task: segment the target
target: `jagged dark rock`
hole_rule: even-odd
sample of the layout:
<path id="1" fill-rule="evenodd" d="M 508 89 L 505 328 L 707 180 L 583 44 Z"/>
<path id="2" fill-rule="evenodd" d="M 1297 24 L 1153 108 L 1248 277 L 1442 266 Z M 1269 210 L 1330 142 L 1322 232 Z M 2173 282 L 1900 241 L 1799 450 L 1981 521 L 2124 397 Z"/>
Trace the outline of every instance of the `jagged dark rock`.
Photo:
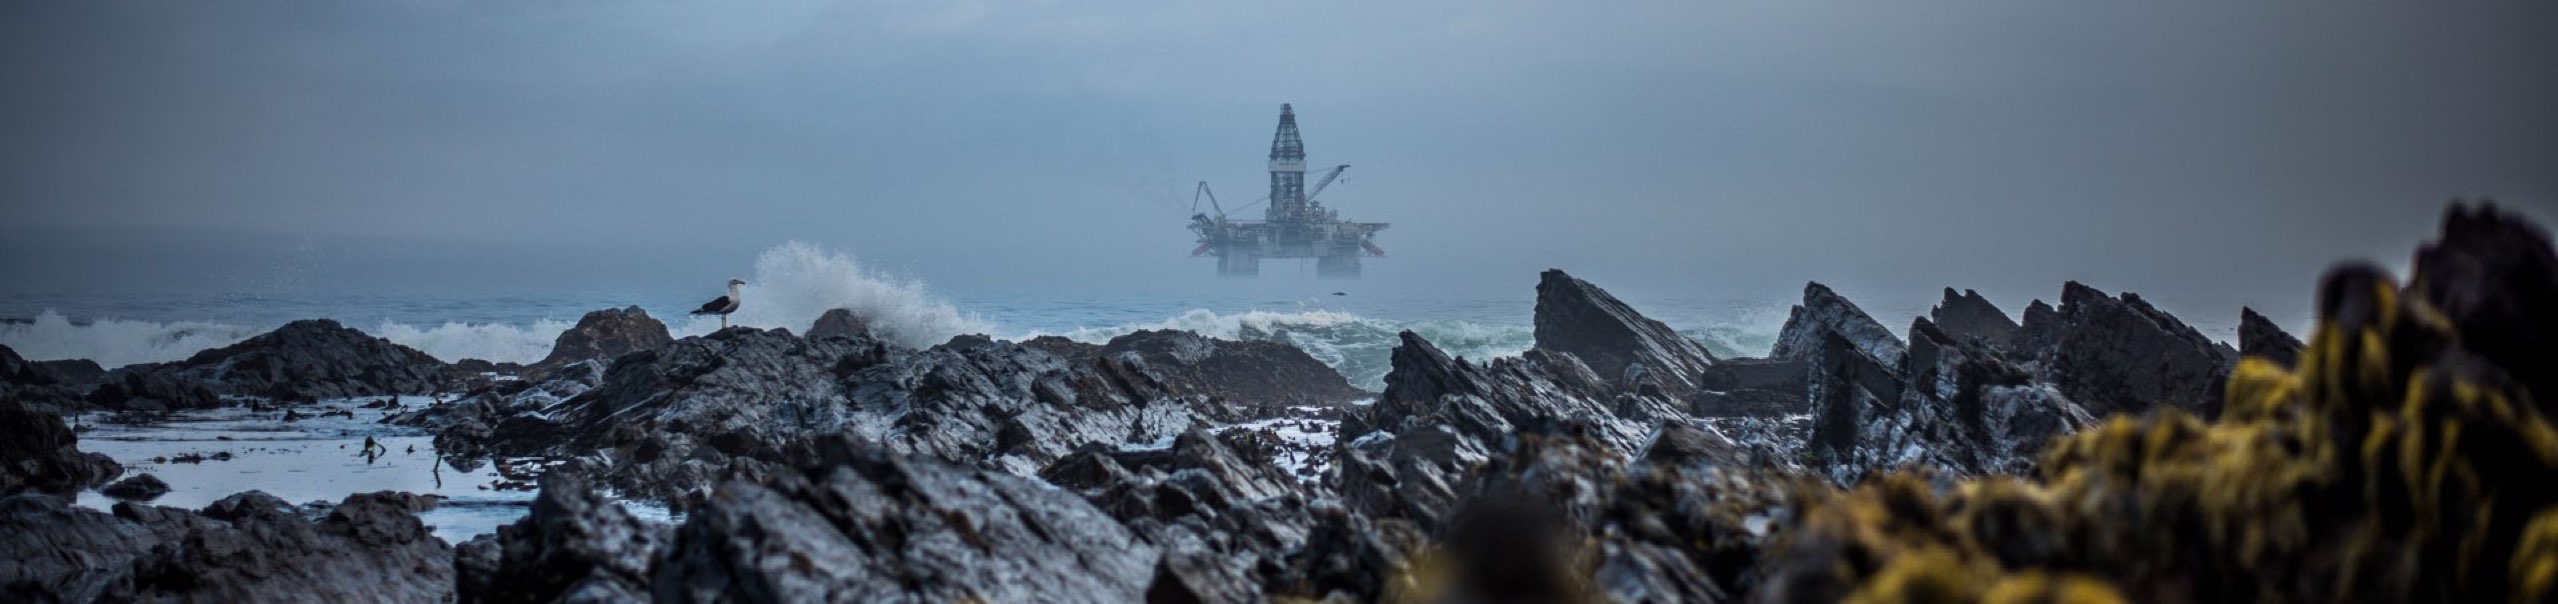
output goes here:
<path id="1" fill-rule="evenodd" d="M 84 360 L 28 361 L 6 346 L 0 346 L 0 400 L 14 401 L 35 410 L 53 412 L 70 412 L 80 409 L 94 383 L 103 378 L 95 363 Z"/>
<path id="2" fill-rule="evenodd" d="M 480 455 L 602 455 L 595 479 L 629 495 L 690 505 L 731 472 L 769 472 L 805 455 L 810 444 L 829 434 L 851 434 L 899 453 L 992 467 L 1027 476 L 1085 444 L 1147 442 L 1171 437 L 1200 423 L 1204 410 L 1223 407 L 1198 396 L 1179 396 L 1174 385 L 1136 354 L 1100 355 L 1079 363 L 1035 347 L 981 338 L 956 338 L 950 343 L 922 350 L 895 349 L 875 339 L 844 337 L 805 339 L 781 330 L 734 328 L 623 357 L 608 370 L 599 386 L 538 409 L 515 405 L 440 432 L 437 442 Z"/>
<path id="3" fill-rule="evenodd" d="M 1062 596 L 1104 602 L 1142 599 L 1157 575 L 1160 551 L 1076 495 L 1012 475 L 905 456 L 842 441 L 829 442 L 819 462 L 802 471 L 780 472 L 766 481 L 730 480 L 684 522 L 653 579 L 653 597 L 660 602 L 743 601 L 1038 601 Z"/>
<path id="4" fill-rule="evenodd" d="M 122 466 L 103 454 L 82 452 L 76 448 L 77 437 L 59 416 L 49 412 L 32 409 L 15 401 L 0 401 L 0 451 L 0 494 L 12 494 L 29 491 L 61 495 L 68 495 L 115 478 L 123 472 Z"/>
<path id="5" fill-rule="evenodd" d="M 1802 303 L 1793 307 L 1775 342 L 1770 359 L 1809 360 L 1818 356 L 1827 334 L 1834 333 L 1844 338 L 1866 356 L 1886 366 L 1896 366 L 1905 352 L 1905 345 L 1887 329 L 1851 302 L 1819 283 L 1807 283 Z"/>
<path id="6" fill-rule="evenodd" d="M 1276 411 L 1267 408 L 1294 406 L 1333 406 L 1373 396 L 1352 386 L 1337 371 L 1295 347 L 1281 342 L 1220 340 L 1185 331 L 1143 330 L 1113 338 L 1092 352 L 1092 357 L 1136 354 L 1175 395 L 1204 395 L 1241 405 L 1266 409 L 1251 415 L 1267 415 Z M 1080 362 L 1090 362 L 1090 357 L 1071 357 Z"/>
<path id="7" fill-rule="evenodd" d="M 879 335 L 873 332 L 869 322 L 849 309 L 837 308 L 826 311 L 815 321 L 806 333 L 806 337 L 811 339 L 832 338 L 878 339 Z"/>
<path id="8" fill-rule="evenodd" d="M 1896 375 L 1874 363 L 1842 338 L 1833 338 L 1824 349 L 1824 370 L 1818 379 L 1824 399 L 1810 439 L 1819 446 L 1809 458 L 1835 482 L 1848 486 L 1868 474 L 1907 466 L 1926 467 L 1956 475 L 2019 474 L 2028 471 L 2047 440 L 2089 427 L 2095 419 L 2049 384 L 2032 383 L 2030 373 L 2000 358 L 1984 341 L 1956 338 L 1922 317 L 1911 326 L 1907 362 Z"/>
<path id="9" fill-rule="evenodd" d="M 664 324 L 636 305 L 626 308 L 591 311 L 582 316 L 576 325 L 558 335 L 552 350 L 546 357 L 529 368 L 533 371 L 542 371 L 579 361 L 599 361 L 608 365 L 615 359 L 632 352 L 657 348 L 672 343 L 673 339 Z"/>
<path id="10" fill-rule="evenodd" d="M 21 495 L 0 499 L 0 561 L 0 593 L 16 601 L 447 601 L 453 595 L 452 549 L 430 534 L 414 513 L 431 505 L 417 496 L 389 493 L 353 494 L 318 519 L 308 519 L 286 502 L 253 490 L 224 499 L 197 511 L 119 502 L 112 514 L 76 507 L 48 495 Z"/>
<path id="11" fill-rule="evenodd" d="M 157 498 L 167 493 L 172 489 L 165 482 L 150 474 L 145 473 L 129 477 L 101 488 L 100 492 L 109 496 L 126 500 L 146 501 Z"/>
<path id="12" fill-rule="evenodd" d="M 1809 406 L 1804 397 L 1811 364 L 1799 359 L 1726 358 L 1720 360 L 1702 376 L 1701 383 L 1706 389 L 1692 400 L 1691 413 L 1707 417 L 1772 417 L 1808 412 Z"/>
<path id="13" fill-rule="evenodd" d="M 1954 288 L 1944 288 L 1942 300 L 1931 309 L 1929 318 L 1941 331 L 1958 338 L 1971 338 L 1996 346 L 2005 346 L 2014 338 L 2019 326 L 1999 309 L 1975 291 L 1967 289 L 1958 294 Z"/>
<path id="14" fill-rule="evenodd" d="M 1646 383 L 1673 397 L 1688 398 L 1707 388 L 1700 383 L 1716 359 L 1702 345 L 1641 314 L 1597 286 L 1551 268 L 1540 275 L 1534 318 L 1534 349 L 1553 354 L 1570 354 L 1611 383 L 1630 389 Z"/>
<path id="15" fill-rule="evenodd" d="M 463 544 L 456 565 L 458 596 L 463 602 L 556 602 L 577 594 L 645 594 L 650 590 L 656 555 L 672 540 L 674 527 L 647 523 L 593 490 L 576 472 L 552 472 L 541 478 L 541 490 L 526 518 Z"/>
<path id="16" fill-rule="evenodd" d="M 2287 367 L 2294 365 L 2305 344 L 2285 331 L 2269 319 L 2249 308 L 2243 308 L 2239 329 L 2240 351 L 2243 355 L 2264 357 Z"/>
<path id="17" fill-rule="evenodd" d="M 2020 361 L 2039 366 L 2055 347 L 2059 346 L 2063 335 L 2065 321 L 2057 310 L 2037 298 L 2031 302 L 2023 313 L 2020 325 L 2006 345 L 2012 356 Z"/>
<path id="18" fill-rule="evenodd" d="M 2143 412 L 2160 405 L 2172 406 L 2209 417 L 2217 414 L 2221 405 L 2222 385 L 2229 372 L 2229 361 L 2216 344 L 2197 331 L 2131 293 L 2115 297 L 2074 281 L 2064 284 L 2059 342 L 2047 353 L 2039 377 L 2058 386 L 2063 393 L 2096 416 Z"/>
<path id="19" fill-rule="evenodd" d="M 181 362 L 129 366 L 107 373 L 104 384 L 91 397 L 92 404 L 115 409 L 165 409 L 198 408 L 219 405 L 223 399 L 208 394 L 303 400 L 433 392 L 447 384 L 447 366 L 426 354 L 323 319 L 295 321 L 273 331 L 227 346 L 200 352 Z"/>

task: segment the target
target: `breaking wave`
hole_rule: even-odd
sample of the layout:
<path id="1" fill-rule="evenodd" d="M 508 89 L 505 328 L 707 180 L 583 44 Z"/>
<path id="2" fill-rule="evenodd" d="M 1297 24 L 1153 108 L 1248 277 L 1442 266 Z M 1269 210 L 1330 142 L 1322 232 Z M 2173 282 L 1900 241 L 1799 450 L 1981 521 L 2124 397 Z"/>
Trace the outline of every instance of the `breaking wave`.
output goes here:
<path id="1" fill-rule="evenodd" d="M 161 362 L 181 360 L 203 350 L 227 345 L 261 333 L 263 329 L 218 323 L 198 322 L 163 323 L 146 321 L 103 319 L 76 324 L 59 312 L 47 309 L 25 323 L 0 324 L 0 343 L 31 360 L 88 359 L 108 368 L 143 362 Z"/>
<path id="2" fill-rule="evenodd" d="M 539 361 L 549 354 L 559 334 L 575 325 L 571 322 L 544 319 L 525 326 L 505 324 L 449 322 L 425 328 L 393 321 L 383 321 L 367 332 L 420 351 L 447 362 L 469 359 L 530 364 Z"/>
<path id="3" fill-rule="evenodd" d="M 786 328 L 802 334 L 828 309 L 847 308 L 868 321 L 874 333 L 895 343 L 920 348 L 942 343 L 957 335 L 994 332 L 993 326 L 932 295 L 922 282 L 874 272 L 849 255 L 830 252 L 811 244 L 794 241 L 763 251 L 755 261 L 755 271 L 739 294 L 747 301 L 729 320 L 729 324 L 769 328 Z M 712 333 L 721 323 L 716 316 L 683 316 L 688 309 L 670 309 L 666 319 L 677 337 Z"/>

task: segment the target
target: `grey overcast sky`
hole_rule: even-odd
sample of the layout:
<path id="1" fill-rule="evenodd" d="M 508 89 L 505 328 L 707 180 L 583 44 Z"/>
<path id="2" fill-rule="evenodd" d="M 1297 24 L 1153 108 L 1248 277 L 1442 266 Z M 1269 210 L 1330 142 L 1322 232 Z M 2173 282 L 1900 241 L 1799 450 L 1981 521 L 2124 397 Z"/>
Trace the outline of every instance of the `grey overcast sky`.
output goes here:
<path id="1" fill-rule="evenodd" d="M 1312 164 L 1355 164 L 1326 199 L 1351 219 L 1393 221 L 1361 287 L 1525 295 L 1537 269 L 1557 265 L 1615 288 L 1674 294 L 1787 291 L 1812 278 L 1856 289 L 1930 292 L 1945 284 L 2048 297 L 2064 278 L 2164 295 L 2217 291 L 2306 292 L 2321 267 L 2350 256 L 2399 264 L 2451 198 L 2490 196 L 2551 222 L 2558 189 L 2558 1 L 2011 1 L 1464 2 L 755 2 L 8 2 L 0 8 L 0 278 L 21 291 L 188 291 L 247 287 L 289 273 L 294 287 L 381 290 L 696 289 L 747 269 L 757 252 L 789 239 L 815 242 L 952 292 L 1146 292 L 1219 287 L 1183 229 L 1194 182 L 1209 180 L 1230 204 L 1264 193 L 1263 157 L 1280 103 L 1298 107 Z"/>

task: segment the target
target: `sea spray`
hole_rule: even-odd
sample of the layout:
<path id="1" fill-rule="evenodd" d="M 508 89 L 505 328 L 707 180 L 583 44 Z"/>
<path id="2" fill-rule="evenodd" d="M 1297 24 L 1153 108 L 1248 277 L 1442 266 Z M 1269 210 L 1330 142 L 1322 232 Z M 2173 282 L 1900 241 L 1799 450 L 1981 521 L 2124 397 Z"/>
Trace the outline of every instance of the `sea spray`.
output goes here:
<path id="1" fill-rule="evenodd" d="M 994 332 L 993 326 L 932 295 L 922 282 L 871 271 L 850 255 L 830 252 L 812 244 L 792 241 L 761 252 L 740 294 L 745 299 L 739 310 L 728 317 L 728 324 L 767 328 L 784 328 L 803 334 L 824 311 L 846 308 L 867 320 L 876 334 L 894 343 L 919 348 L 939 344 L 957 335 Z M 669 322 L 678 337 L 711 333 L 721 324 L 717 316 L 697 316 Z"/>

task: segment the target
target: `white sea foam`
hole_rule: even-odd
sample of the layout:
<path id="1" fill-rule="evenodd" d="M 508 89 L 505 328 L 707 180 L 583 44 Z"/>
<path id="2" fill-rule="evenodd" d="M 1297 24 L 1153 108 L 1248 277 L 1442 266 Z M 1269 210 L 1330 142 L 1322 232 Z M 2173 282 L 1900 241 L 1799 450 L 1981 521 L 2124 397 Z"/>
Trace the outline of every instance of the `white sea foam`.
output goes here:
<path id="1" fill-rule="evenodd" d="M 539 361 L 548 355 L 560 333 L 572 327 L 573 323 L 546 319 L 524 326 L 506 324 L 449 322 L 426 328 L 386 320 L 367 331 L 372 334 L 426 353 L 442 361 L 450 362 L 466 359 L 477 359 L 500 362 L 531 363 Z"/>
<path id="2" fill-rule="evenodd" d="M 108 368 L 143 362 L 162 362 L 182 360 L 202 350 L 227 345 L 260 333 L 261 329 L 217 323 L 191 322 L 162 323 L 146 321 L 102 319 L 76 325 L 60 312 L 49 309 L 39 313 L 30 323 L 0 324 L 0 345 L 6 345 L 23 357 L 32 360 L 88 359 Z"/>
<path id="3" fill-rule="evenodd" d="M 871 271 L 853 257 L 795 241 L 766 250 L 756 259 L 754 273 L 740 292 L 745 302 L 729 319 L 729 324 L 769 328 L 779 327 L 803 334 L 827 309 L 846 308 L 868 320 L 874 332 L 891 341 L 913 347 L 930 346 L 967 333 L 993 333 L 993 326 L 932 295 L 923 283 Z M 700 315 L 669 324 L 678 337 L 711 333 L 719 327 L 718 317 Z M 692 309 L 675 309 L 671 314 Z"/>

